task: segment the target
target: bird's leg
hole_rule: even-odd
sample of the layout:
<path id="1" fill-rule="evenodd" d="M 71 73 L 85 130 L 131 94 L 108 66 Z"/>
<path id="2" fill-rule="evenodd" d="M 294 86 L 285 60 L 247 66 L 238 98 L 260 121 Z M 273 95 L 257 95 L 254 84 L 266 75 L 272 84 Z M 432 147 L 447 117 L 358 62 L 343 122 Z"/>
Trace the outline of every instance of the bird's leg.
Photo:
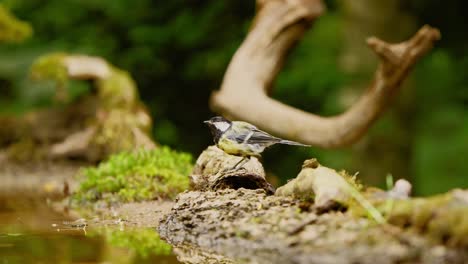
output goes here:
<path id="1" fill-rule="evenodd" d="M 228 173 L 233 172 L 241 168 L 245 170 L 246 169 L 241 167 L 245 164 L 245 163 L 249 161 L 249 158 L 247 157 L 242 157 L 234 166 L 228 169 L 224 169 L 219 172 L 219 173 L 223 174 L 227 174 Z"/>
<path id="2" fill-rule="evenodd" d="M 248 163 L 249 158 L 248 160 L 247 157 L 245 157 L 245 156 L 231 168 L 230 171 L 235 170 L 242 167 L 247 161 Z"/>

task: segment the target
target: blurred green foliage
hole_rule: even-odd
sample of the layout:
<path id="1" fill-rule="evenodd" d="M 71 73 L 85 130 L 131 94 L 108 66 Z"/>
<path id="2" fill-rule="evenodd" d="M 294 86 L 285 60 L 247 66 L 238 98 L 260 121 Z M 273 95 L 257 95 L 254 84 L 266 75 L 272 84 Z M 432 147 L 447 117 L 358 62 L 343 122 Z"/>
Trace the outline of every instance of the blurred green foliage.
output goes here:
<path id="1" fill-rule="evenodd" d="M 437 50 L 417 69 L 418 83 L 418 101 L 415 122 L 414 162 L 415 180 L 419 192 L 424 193 L 442 192 L 452 188 L 461 187 L 468 187 L 468 165 L 465 159 L 468 154 L 468 56 L 458 57 L 442 50 Z"/>
<path id="2" fill-rule="evenodd" d="M 18 20 L 10 11 L 0 4 L 0 42 L 20 42 L 31 36 L 32 32 L 31 25 L 26 22 Z"/>
<path id="3" fill-rule="evenodd" d="M 157 149 L 151 150 L 141 150 L 134 153 L 128 152 L 112 155 L 108 160 L 101 163 L 96 167 L 85 168 L 81 173 L 83 178 L 80 184 L 79 189 L 72 199 L 81 202 L 93 202 L 99 200 L 103 200 L 107 202 L 125 202 L 132 201 L 151 200 L 159 198 L 174 198 L 179 193 L 187 189 L 189 185 L 189 180 L 188 176 L 192 168 L 192 159 L 190 154 L 176 152 L 167 147 L 158 147 Z"/>
<path id="4" fill-rule="evenodd" d="M 50 92 L 50 86 L 34 84 L 26 78 L 28 69 L 34 58 L 46 52 L 59 51 L 97 55 L 130 72 L 136 81 L 142 98 L 148 106 L 154 119 L 154 134 L 158 142 L 198 155 L 212 141 L 201 121 L 212 116 L 207 105 L 210 91 L 218 88 L 229 60 L 245 35 L 255 10 L 254 1 L 224 1 L 176 0 L 172 1 L 88 0 L 6 0 L 3 4 L 21 19 L 30 22 L 34 29 L 35 36 L 22 45 L 4 45 L 0 47 L 0 111 L 21 112 L 43 105 Z M 455 187 L 468 187 L 468 163 L 462 161 L 468 154 L 468 83 L 467 23 L 463 10 L 468 10 L 467 1 L 455 0 L 440 7 L 440 0 L 412 0 L 402 2 L 402 9 L 415 17 L 419 24 L 428 23 L 441 29 L 443 37 L 434 51 L 418 65 L 413 75 L 416 89 L 412 97 L 415 112 L 407 117 L 411 125 L 399 132 L 409 134 L 413 140 L 401 144 L 411 144 L 411 170 L 417 194 L 429 194 Z M 322 115 L 336 114 L 344 109 L 339 99 L 341 88 L 358 76 L 347 75 L 337 66 L 343 42 L 343 16 L 336 1 L 326 1 L 329 9 L 293 51 L 278 79 L 273 97 L 291 105 Z M 338 169 L 351 167 L 352 158 L 349 148 L 339 150 L 297 149 L 279 146 L 265 153 L 266 168 L 284 181 L 296 175 L 304 158 L 317 157 L 324 164 Z M 389 131 L 394 131 L 391 114 L 388 114 L 373 127 L 371 133 L 388 135 Z M 70 85 L 69 90 L 82 89 L 89 84 L 83 82 Z M 390 165 L 387 169 L 391 173 L 394 168 Z M 383 179 L 384 175 L 375 175 Z"/>

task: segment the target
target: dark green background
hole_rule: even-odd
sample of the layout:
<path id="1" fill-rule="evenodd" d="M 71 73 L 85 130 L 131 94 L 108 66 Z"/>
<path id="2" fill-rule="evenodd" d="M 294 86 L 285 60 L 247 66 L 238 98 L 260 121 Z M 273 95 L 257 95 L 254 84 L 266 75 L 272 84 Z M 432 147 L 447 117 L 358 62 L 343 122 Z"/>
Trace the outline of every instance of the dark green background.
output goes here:
<path id="1" fill-rule="evenodd" d="M 62 51 L 102 56 L 110 62 L 130 72 L 137 82 L 142 98 L 149 108 L 154 119 L 154 136 L 158 142 L 198 155 L 212 141 L 202 121 L 213 115 L 208 108 L 208 99 L 211 92 L 219 87 L 226 66 L 245 35 L 255 11 L 254 1 L 186 0 L 157 1 L 143 0 L 6 0 L 1 2 L 21 19 L 30 22 L 34 29 L 34 37 L 21 44 L 3 44 L 0 48 L 0 112 L 17 114 L 51 104 L 51 86 L 34 83 L 26 79 L 29 66 L 36 57 L 47 52 Z M 386 173 L 392 173 L 395 178 L 400 178 L 398 166 L 404 166 L 417 193 L 425 195 L 444 191 L 456 187 L 468 187 L 468 60 L 468 19 L 463 13 L 468 7 L 465 0 L 453 0 L 443 4 L 436 0 L 401 1 L 401 10 L 413 18 L 418 27 L 427 23 L 440 28 L 443 38 L 432 52 L 419 63 L 412 75 L 412 95 L 407 103 L 410 107 L 402 126 L 395 120 L 395 114 L 392 109 L 372 128 L 370 134 L 379 148 L 365 150 L 369 156 L 385 157 L 390 155 L 385 146 L 392 150 L 392 156 L 404 161 L 393 163 L 367 163 L 358 145 L 337 150 L 301 149 L 280 146 L 273 148 L 264 155 L 267 171 L 284 181 L 296 175 L 304 158 L 317 157 L 326 165 L 351 171 L 367 171 L 366 167 L 377 166 L 377 173 L 362 176 L 382 185 Z M 345 109 L 338 103 L 341 89 L 358 79 L 371 80 L 372 72 L 364 76 L 346 73 L 340 67 L 338 61 L 346 40 L 342 37 L 347 24 L 340 2 L 328 1 L 328 11 L 305 37 L 291 55 L 279 77 L 273 96 L 279 100 L 308 111 L 324 115 L 337 114 Z M 77 96 L 88 89 L 87 83 L 73 83 L 69 89 Z"/>

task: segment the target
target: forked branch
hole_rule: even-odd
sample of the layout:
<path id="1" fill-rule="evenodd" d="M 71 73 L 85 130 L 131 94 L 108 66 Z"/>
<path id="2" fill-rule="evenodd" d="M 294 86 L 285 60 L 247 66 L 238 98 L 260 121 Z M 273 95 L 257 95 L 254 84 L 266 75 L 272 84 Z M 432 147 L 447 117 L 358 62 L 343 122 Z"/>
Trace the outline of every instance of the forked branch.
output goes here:
<path id="1" fill-rule="evenodd" d="M 396 44 L 390 44 L 373 37 L 368 39 L 368 45 L 376 53 L 380 62 L 370 86 L 356 103 L 344 113 L 330 117 L 321 117 L 284 104 L 269 97 L 273 82 L 277 75 L 288 52 L 312 24 L 324 11 L 324 6 L 321 0 L 257 0 L 258 10 L 251 30 L 242 44 L 233 57 L 224 77 L 220 90 L 213 93 L 210 104 L 213 110 L 230 118 L 248 121 L 273 134 L 304 143 L 326 148 L 338 147 L 353 143 L 361 137 L 386 108 L 390 100 L 394 96 L 416 62 L 432 48 L 435 41 L 441 37 L 437 29 L 425 25 L 411 40 Z"/>

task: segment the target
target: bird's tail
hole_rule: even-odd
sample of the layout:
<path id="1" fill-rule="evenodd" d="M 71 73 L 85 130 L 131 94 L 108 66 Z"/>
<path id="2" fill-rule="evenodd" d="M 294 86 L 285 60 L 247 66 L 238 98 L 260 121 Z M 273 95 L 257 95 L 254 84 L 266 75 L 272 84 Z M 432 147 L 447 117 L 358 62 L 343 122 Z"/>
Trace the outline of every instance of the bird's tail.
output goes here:
<path id="1" fill-rule="evenodd" d="M 282 144 L 291 145 L 297 146 L 310 147 L 310 145 L 303 144 L 298 142 L 286 140 L 282 140 L 278 143 Z"/>

